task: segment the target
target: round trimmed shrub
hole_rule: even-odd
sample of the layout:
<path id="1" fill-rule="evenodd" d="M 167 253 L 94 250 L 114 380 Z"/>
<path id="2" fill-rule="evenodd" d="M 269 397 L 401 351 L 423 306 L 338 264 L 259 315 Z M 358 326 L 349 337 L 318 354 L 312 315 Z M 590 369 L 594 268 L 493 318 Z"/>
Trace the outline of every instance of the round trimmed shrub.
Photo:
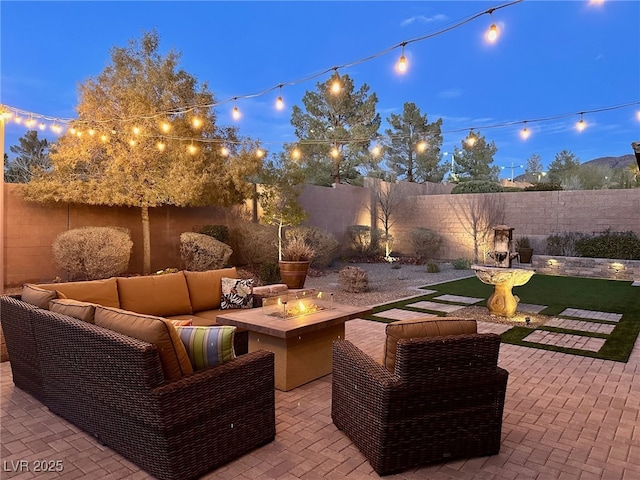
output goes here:
<path id="1" fill-rule="evenodd" d="M 185 232 L 180 235 L 180 250 L 181 258 L 186 270 L 193 271 L 202 271 L 219 269 L 224 267 L 232 253 L 231 247 L 207 235 L 193 232 Z"/>
<path id="2" fill-rule="evenodd" d="M 119 275 L 127 271 L 133 244 L 130 237 L 130 230 L 114 227 L 84 227 L 66 231 L 58 235 L 54 241 L 52 247 L 54 262 L 68 273 L 70 280 L 92 280 L 108 278 Z"/>

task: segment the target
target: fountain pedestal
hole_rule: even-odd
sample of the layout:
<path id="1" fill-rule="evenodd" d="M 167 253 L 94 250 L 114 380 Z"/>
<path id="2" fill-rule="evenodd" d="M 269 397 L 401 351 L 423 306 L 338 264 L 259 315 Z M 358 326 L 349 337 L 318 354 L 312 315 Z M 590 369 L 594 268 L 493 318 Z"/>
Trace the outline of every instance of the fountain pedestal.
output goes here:
<path id="1" fill-rule="evenodd" d="M 510 268 L 504 268 L 481 265 L 472 265 L 472 268 L 479 279 L 486 284 L 494 285 L 494 292 L 487 302 L 487 307 L 492 314 L 509 318 L 515 316 L 519 299 L 512 294 L 512 287 L 525 285 L 534 273 L 533 270 Z"/>

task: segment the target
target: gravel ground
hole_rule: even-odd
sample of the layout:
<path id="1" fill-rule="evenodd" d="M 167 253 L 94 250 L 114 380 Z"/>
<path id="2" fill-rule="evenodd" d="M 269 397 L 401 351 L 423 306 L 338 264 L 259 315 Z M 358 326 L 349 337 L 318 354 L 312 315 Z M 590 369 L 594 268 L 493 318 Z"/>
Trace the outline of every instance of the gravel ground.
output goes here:
<path id="1" fill-rule="evenodd" d="M 310 272 L 305 283 L 305 288 L 311 288 L 333 292 L 335 302 L 358 306 L 373 306 L 420 294 L 419 288 L 428 285 L 474 276 L 473 270 L 455 270 L 450 263 L 440 263 L 440 273 L 427 273 L 427 265 L 401 265 L 401 268 L 392 268 L 391 264 L 383 263 L 345 263 L 336 265 L 321 272 Z M 361 293 L 344 292 L 338 283 L 338 272 L 346 266 L 353 266 L 361 268 L 368 273 L 369 291 Z"/>

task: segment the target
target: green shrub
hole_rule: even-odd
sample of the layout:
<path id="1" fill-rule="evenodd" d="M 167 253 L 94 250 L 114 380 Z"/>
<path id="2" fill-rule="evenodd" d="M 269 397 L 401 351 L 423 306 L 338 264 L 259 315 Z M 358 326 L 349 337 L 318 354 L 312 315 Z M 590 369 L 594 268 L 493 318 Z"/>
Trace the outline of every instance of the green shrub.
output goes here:
<path id="1" fill-rule="evenodd" d="M 546 182 L 544 183 L 538 183 L 524 188 L 525 191 L 553 191 L 562 190 L 562 186 L 557 183 Z"/>
<path id="2" fill-rule="evenodd" d="M 427 265 L 427 273 L 439 273 L 440 271 L 439 265 L 438 264 L 433 262 L 429 262 Z"/>
<path id="3" fill-rule="evenodd" d="M 266 285 L 277 283 L 279 283 L 281 278 L 278 264 L 274 262 L 265 262 L 260 266 L 259 273 L 259 277 L 262 283 Z"/>
<path id="4" fill-rule="evenodd" d="M 257 265 L 278 260 L 277 237 L 277 227 L 270 225 L 266 225 L 249 222 L 240 222 L 235 226 L 230 228 L 230 235 L 229 242 L 234 252 L 234 256 L 235 260 L 238 265 L 247 265 L 252 268 Z"/>
<path id="5" fill-rule="evenodd" d="M 202 271 L 219 269 L 225 267 L 233 251 L 230 246 L 207 235 L 193 232 L 185 232 L 180 235 L 180 250 L 181 258 L 186 270 L 193 271 Z"/>
<path id="6" fill-rule="evenodd" d="M 578 256 L 597 258 L 624 259 L 640 259 L 640 239 L 633 231 L 621 232 L 612 232 L 610 228 L 595 235 L 583 236 L 575 242 L 575 248 Z"/>
<path id="7" fill-rule="evenodd" d="M 338 276 L 338 282 L 341 288 L 347 292 L 360 293 L 368 290 L 368 275 L 366 271 L 358 267 L 348 266 L 339 271 Z"/>
<path id="8" fill-rule="evenodd" d="M 323 269 L 327 267 L 337 258 L 340 245 L 332 234 L 320 228 L 311 226 L 297 226 L 286 229 L 286 239 L 292 239 L 298 237 L 303 239 L 315 251 L 314 256 L 311 262 L 311 267 L 319 269 Z"/>
<path id="9" fill-rule="evenodd" d="M 442 244 L 442 239 L 441 235 L 432 230 L 421 227 L 413 229 L 410 233 L 410 240 L 417 258 L 422 261 L 434 257 L 439 250 Z"/>
<path id="10" fill-rule="evenodd" d="M 458 258 L 452 262 L 453 268 L 456 270 L 463 270 L 470 269 L 472 264 L 472 261 L 468 259 L 464 258 Z"/>
<path id="11" fill-rule="evenodd" d="M 451 192 L 453 194 L 480 193 L 490 193 L 503 192 L 504 190 L 502 186 L 498 183 L 489 181 L 479 180 L 473 180 L 460 183 L 453 188 Z"/>
<path id="12" fill-rule="evenodd" d="M 577 253 L 575 245 L 577 241 L 581 239 L 586 234 L 575 232 L 565 232 L 561 233 L 555 233 L 547 237 L 547 245 L 546 252 L 548 255 L 569 256 L 577 256 Z"/>
<path id="13" fill-rule="evenodd" d="M 371 257 L 380 255 L 383 252 L 381 252 L 379 239 L 383 236 L 379 230 L 366 225 L 354 225 L 347 227 L 346 234 L 350 250 L 355 254 L 359 256 Z"/>
<path id="14" fill-rule="evenodd" d="M 130 238 L 130 230 L 113 227 L 84 227 L 66 231 L 58 235 L 54 241 L 52 247 L 54 262 L 61 268 L 67 271 L 70 280 L 91 280 L 107 278 L 127 272 L 133 243 Z"/>
<path id="15" fill-rule="evenodd" d="M 210 236 L 223 243 L 227 243 L 229 236 L 229 228 L 224 225 L 204 225 L 197 230 L 198 233 Z"/>

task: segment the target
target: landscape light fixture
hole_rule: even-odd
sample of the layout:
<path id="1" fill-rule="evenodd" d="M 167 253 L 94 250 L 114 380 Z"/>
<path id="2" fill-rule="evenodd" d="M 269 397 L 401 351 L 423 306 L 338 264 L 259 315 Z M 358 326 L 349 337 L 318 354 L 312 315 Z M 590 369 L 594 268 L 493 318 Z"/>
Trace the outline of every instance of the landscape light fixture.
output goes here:
<path id="1" fill-rule="evenodd" d="M 406 58 L 404 54 L 404 48 L 406 44 L 407 43 L 402 43 L 402 53 L 396 65 L 396 70 L 397 72 L 402 74 L 406 73 L 406 72 L 408 68 L 408 64 Z"/>
<path id="2" fill-rule="evenodd" d="M 586 127 L 587 126 L 583 119 L 583 112 L 581 112 L 580 115 L 580 120 L 576 123 L 576 127 L 578 131 L 582 132 Z"/>

